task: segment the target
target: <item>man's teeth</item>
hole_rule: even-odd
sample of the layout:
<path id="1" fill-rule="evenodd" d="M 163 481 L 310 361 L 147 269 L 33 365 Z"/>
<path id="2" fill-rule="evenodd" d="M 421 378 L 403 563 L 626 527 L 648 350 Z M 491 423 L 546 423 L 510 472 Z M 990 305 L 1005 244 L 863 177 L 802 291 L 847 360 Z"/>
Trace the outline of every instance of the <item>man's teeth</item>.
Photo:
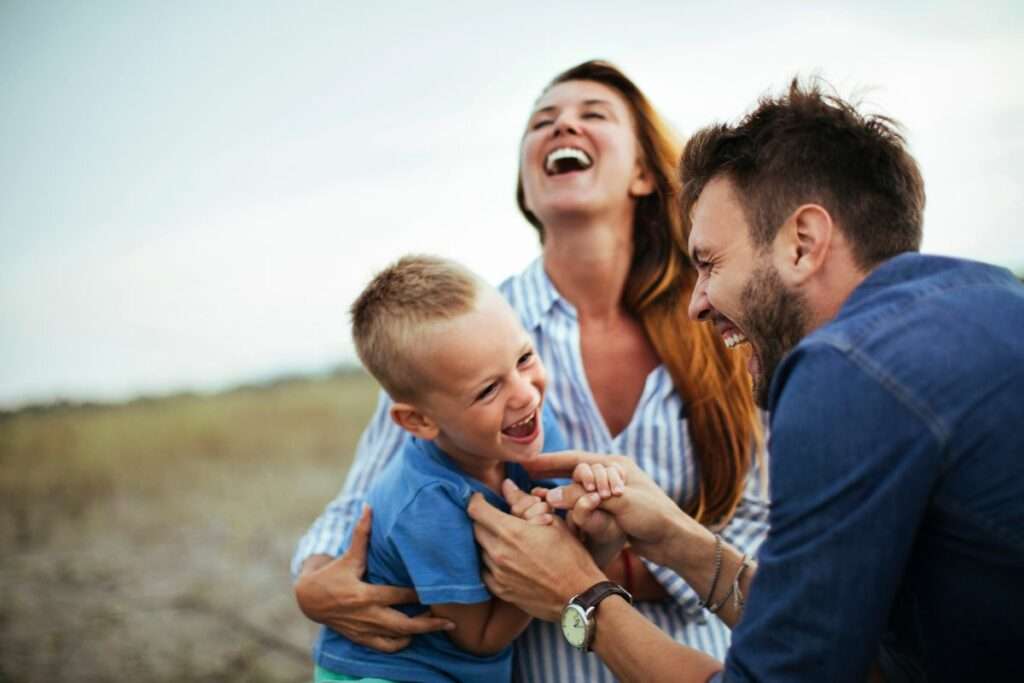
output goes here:
<path id="1" fill-rule="evenodd" d="M 748 340 L 743 334 L 736 332 L 727 334 L 722 338 L 727 348 L 732 348 Z"/>
<path id="2" fill-rule="evenodd" d="M 553 173 L 558 171 L 558 162 L 562 160 L 571 159 L 578 163 L 580 169 L 587 169 L 592 165 L 592 161 L 586 153 L 578 148 L 562 147 L 551 151 L 547 156 L 545 162 L 545 168 L 547 172 Z"/>

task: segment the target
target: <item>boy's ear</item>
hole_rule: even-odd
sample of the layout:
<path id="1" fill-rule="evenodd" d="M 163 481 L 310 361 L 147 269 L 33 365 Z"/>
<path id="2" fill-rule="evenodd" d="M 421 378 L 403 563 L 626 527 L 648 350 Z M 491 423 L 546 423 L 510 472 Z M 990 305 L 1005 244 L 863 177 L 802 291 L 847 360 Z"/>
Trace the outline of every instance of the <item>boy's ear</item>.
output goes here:
<path id="1" fill-rule="evenodd" d="M 415 436 L 427 440 L 433 440 L 437 437 L 439 430 L 435 422 L 410 403 L 397 402 L 392 405 L 390 412 L 391 417 L 398 426 Z"/>

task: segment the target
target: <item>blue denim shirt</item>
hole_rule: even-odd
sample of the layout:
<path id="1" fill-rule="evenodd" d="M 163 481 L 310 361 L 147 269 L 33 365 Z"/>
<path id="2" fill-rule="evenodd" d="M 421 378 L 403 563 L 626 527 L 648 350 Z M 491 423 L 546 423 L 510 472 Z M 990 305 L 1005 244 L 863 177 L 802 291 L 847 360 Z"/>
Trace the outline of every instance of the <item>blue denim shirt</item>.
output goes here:
<path id="1" fill-rule="evenodd" d="M 836 319 L 807 336 L 780 364 L 772 384 L 770 529 L 743 619 L 735 631 L 724 677 L 728 681 L 864 681 L 883 637 L 903 656 L 913 659 L 931 681 L 1024 680 L 1024 287 L 1007 271 L 975 262 L 905 253 L 877 267 L 849 297 Z"/>

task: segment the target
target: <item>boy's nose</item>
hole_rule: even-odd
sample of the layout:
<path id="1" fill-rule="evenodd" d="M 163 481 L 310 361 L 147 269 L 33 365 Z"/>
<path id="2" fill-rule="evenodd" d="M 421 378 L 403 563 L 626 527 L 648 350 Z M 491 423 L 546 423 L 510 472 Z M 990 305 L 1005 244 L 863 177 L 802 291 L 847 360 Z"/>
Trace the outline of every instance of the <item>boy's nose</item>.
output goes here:
<path id="1" fill-rule="evenodd" d="M 516 378 L 516 382 L 512 396 L 513 406 L 517 408 L 525 407 L 536 401 L 539 396 L 540 390 L 536 384 L 532 375 L 528 373 L 517 373 Z"/>

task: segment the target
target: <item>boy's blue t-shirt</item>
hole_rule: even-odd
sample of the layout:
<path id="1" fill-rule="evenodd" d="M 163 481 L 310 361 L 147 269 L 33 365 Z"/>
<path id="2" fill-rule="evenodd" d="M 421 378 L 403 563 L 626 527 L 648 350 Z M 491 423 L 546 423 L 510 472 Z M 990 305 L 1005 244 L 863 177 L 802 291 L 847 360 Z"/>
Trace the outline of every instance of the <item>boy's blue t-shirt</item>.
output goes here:
<path id="1" fill-rule="evenodd" d="M 482 492 L 489 503 L 506 512 L 509 508 L 504 499 L 464 472 L 432 442 L 410 438 L 399 454 L 378 475 L 366 498 L 373 509 L 373 515 L 365 581 L 376 584 L 414 587 L 421 602 L 395 606 L 409 616 L 425 612 L 430 604 L 473 604 L 488 601 L 492 597 L 481 579 L 479 552 L 466 508 L 473 493 Z M 403 681 L 457 681 L 493 683 L 511 678 L 512 646 L 492 656 L 482 657 L 461 650 L 442 632 L 414 636 L 409 646 L 395 654 L 382 653 L 357 644 L 324 626 L 313 651 L 316 664 L 328 670 L 355 676 L 374 676 Z M 545 452 L 565 450 L 566 442 L 546 403 L 542 414 Z M 505 473 L 523 490 L 529 491 L 534 484 L 520 465 L 508 462 Z"/>

